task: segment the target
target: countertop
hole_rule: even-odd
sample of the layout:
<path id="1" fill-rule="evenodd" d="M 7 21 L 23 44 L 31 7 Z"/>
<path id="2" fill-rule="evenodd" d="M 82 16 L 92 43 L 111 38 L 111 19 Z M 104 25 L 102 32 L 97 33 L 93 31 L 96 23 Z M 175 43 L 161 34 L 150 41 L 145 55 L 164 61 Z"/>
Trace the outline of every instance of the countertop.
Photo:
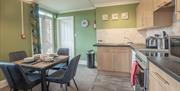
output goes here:
<path id="1" fill-rule="evenodd" d="M 173 78 L 180 82 L 180 58 L 172 56 L 168 57 L 148 57 L 148 60 L 157 66 L 161 69 L 166 73 L 168 74 Z"/>
<path id="2" fill-rule="evenodd" d="M 146 49 L 146 45 L 144 44 L 135 44 L 121 43 L 117 44 L 119 43 L 115 44 L 117 43 L 97 43 L 92 46 L 101 47 L 131 47 L 133 49 L 137 49 L 135 50 L 142 49 Z"/>

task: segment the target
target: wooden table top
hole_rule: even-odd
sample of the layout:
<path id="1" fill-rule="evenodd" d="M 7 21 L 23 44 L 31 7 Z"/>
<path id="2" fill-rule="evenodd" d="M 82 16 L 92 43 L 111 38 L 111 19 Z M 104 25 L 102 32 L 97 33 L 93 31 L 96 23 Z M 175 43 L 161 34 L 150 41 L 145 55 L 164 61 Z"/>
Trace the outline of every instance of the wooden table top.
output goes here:
<path id="1" fill-rule="evenodd" d="M 24 60 L 20 60 L 15 62 L 17 64 L 23 67 L 28 68 L 39 70 L 45 70 L 50 68 L 56 65 L 61 63 L 65 63 L 69 57 L 70 56 L 65 56 L 61 55 L 59 56 L 52 59 L 54 60 L 50 61 L 47 62 L 43 60 L 38 60 L 34 62 L 30 63 L 24 63 Z"/>

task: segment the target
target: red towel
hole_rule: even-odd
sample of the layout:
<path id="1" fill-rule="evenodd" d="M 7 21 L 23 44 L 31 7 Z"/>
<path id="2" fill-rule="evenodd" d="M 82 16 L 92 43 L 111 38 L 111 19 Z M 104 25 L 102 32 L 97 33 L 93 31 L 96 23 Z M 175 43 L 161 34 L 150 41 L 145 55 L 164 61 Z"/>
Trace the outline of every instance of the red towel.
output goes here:
<path id="1" fill-rule="evenodd" d="M 138 66 L 138 65 L 137 61 L 134 61 L 131 68 L 131 83 L 133 87 L 136 83 L 136 73 Z"/>

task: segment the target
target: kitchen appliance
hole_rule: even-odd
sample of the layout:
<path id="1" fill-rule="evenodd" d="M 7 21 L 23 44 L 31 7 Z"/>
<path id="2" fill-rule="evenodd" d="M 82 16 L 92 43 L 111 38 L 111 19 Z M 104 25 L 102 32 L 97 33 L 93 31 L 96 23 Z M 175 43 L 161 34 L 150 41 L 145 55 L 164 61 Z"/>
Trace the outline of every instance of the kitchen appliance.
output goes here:
<path id="1" fill-rule="evenodd" d="M 177 57 L 180 57 L 180 36 L 170 36 L 170 54 Z"/>
<path id="2" fill-rule="evenodd" d="M 146 40 L 146 48 L 157 48 L 157 38 L 156 38 L 153 36 L 149 36 Z"/>
<path id="3" fill-rule="evenodd" d="M 137 82 L 135 86 L 135 91 L 148 91 L 148 83 L 149 79 L 148 74 L 149 73 L 148 70 L 148 61 L 146 56 L 141 52 L 137 51 L 136 54 L 136 60 L 138 64 L 137 70 L 136 73 L 136 78 Z"/>

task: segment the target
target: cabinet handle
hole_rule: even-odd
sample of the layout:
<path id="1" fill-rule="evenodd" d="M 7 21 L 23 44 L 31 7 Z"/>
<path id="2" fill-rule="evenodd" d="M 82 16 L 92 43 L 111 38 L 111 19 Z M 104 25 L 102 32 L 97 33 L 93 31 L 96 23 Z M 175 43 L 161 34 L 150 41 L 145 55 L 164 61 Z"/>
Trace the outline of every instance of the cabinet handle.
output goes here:
<path id="1" fill-rule="evenodd" d="M 163 82 L 165 82 L 163 83 L 169 85 L 169 82 L 167 81 L 161 76 L 156 72 L 152 72 Z"/>

